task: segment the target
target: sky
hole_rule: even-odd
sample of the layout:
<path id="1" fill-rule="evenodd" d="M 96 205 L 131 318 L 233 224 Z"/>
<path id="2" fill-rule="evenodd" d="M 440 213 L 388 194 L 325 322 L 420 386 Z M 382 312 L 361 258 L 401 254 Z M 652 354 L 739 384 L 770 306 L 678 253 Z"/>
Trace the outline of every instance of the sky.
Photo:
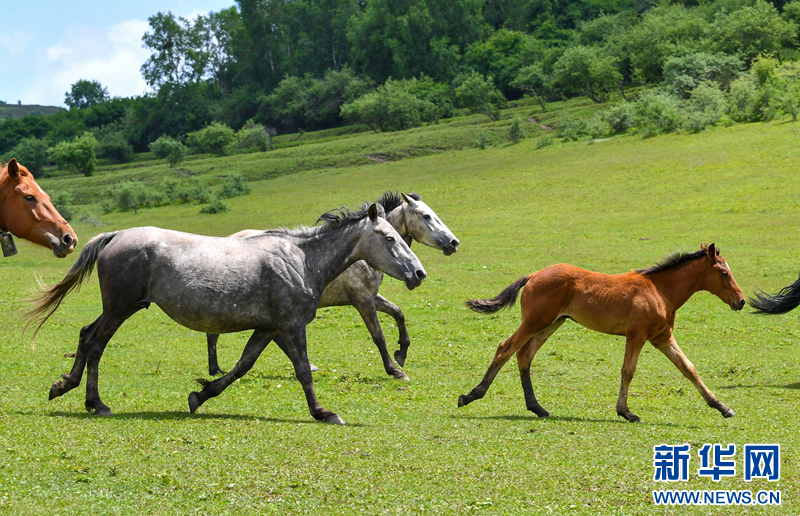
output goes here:
<path id="1" fill-rule="evenodd" d="M 217 12 L 235 4 L 234 0 L 0 0 L 3 23 L 0 33 L 0 100 L 10 103 L 35 104 L 53 106 L 64 106 L 65 94 L 75 82 L 81 79 L 98 81 L 107 88 L 111 96 L 128 97 L 141 94 L 149 90 L 139 70 L 151 53 L 142 47 L 142 36 L 149 28 L 147 18 L 157 13 L 170 11 L 177 16 L 190 18 L 213 11 Z"/>

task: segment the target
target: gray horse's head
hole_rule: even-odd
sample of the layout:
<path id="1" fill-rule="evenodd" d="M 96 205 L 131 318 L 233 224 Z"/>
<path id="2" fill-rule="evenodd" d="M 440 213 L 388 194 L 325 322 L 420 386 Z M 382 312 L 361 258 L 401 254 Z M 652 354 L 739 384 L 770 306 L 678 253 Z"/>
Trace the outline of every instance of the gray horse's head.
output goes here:
<path id="1" fill-rule="evenodd" d="M 371 204 L 368 210 L 368 228 L 358 245 L 358 252 L 370 266 L 385 273 L 394 278 L 403 281 L 408 289 L 412 290 L 421 284 L 427 274 L 424 268 L 419 260 L 392 225 L 380 216 L 379 205 Z"/>
<path id="2" fill-rule="evenodd" d="M 417 194 L 400 194 L 406 205 L 403 211 L 404 223 L 409 236 L 413 239 L 425 245 L 441 250 L 448 256 L 456 252 L 460 242 L 436 214 Z"/>

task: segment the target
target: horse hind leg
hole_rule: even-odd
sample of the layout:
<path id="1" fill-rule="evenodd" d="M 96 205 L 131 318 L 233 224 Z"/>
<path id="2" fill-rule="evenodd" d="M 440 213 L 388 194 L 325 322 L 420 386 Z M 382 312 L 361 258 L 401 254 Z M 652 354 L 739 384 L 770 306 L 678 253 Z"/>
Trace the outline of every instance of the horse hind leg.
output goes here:
<path id="1" fill-rule="evenodd" d="M 54 382 L 49 391 L 49 400 L 52 400 L 79 386 L 85 369 L 88 351 L 87 346 L 87 340 L 98 324 L 100 316 L 94 322 L 83 327 L 80 332 L 78 346 L 72 368 L 70 372 L 61 375 L 61 380 Z"/>
<path id="2" fill-rule="evenodd" d="M 639 422 L 640 418 L 631 412 L 627 402 L 629 387 L 634 375 L 637 366 L 638 358 L 646 340 L 644 337 L 633 334 L 626 335 L 626 346 L 623 364 L 621 371 L 621 384 L 616 408 L 617 414 L 630 422 Z"/>
<path id="3" fill-rule="evenodd" d="M 99 373 L 99 364 L 107 344 L 125 320 L 143 307 L 138 307 L 125 317 L 104 312 L 96 322 L 97 326 L 87 339 L 87 380 L 85 406 L 87 411 L 98 416 L 111 416 L 112 412 L 108 406 L 104 404 L 99 395 L 98 381 Z"/>
<path id="4" fill-rule="evenodd" d="M 207 340 L 208 367 L 209 375 L 212 376 L 223 375 L 227 373 L 219 367 L 217 357 L 217 351 L 216 347 L 219 336 L 218 334 L 206 334 Z"/>
<path id="5" fill-rule="evenodd" d="M 395 321 L 397 325 L 399 334 L 398 343 L 400 348 L 394 352 L 394 356 L 395 360 L 400 367 L 404 367 L 407 356 L 407 351 L 410 345 L 410 338 L 406 327 L 404 314 L 400 308 L 379 294 L 375 298 L 375 306 L 376 310 L 390 315 Z"/>
<path id="6" fill-rule="evenodd" d="M 559 329 L 566 319 L 562 317 L 546 329 L 538 333 L 529 339 L 517 352 L 517 360 L 527 409 L 535 414 L 539 417 L 549 417 L 549 413 L 539 403 L 532 387 L 530 375 L 530 366 L 533 359 L 538 351 L 552 334 Z"/>

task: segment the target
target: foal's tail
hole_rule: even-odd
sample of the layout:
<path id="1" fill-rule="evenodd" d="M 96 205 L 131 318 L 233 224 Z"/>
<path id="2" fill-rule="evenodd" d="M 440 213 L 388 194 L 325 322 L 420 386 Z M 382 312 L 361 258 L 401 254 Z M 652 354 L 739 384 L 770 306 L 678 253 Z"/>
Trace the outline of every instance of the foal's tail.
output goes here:
<path id="1" fill-rule="evenodd" d="M 794 283 L 782 289 L 774 296 L 759 290 L 755 297 L 748 300 L 751 306 L 756 309 L 755 313 L 760 314 L 784 314 L 796 308 L 800 303 L 800 277 Z"/>
<path id="2" fill-rule="evenodd" d="M 465 301 L 466 306 L 474 311 L 481 313 L 494 313 L 509 306 L 513 306 L 516 301 L 519 292 L 529 280 L 530 274 L 517 280 L 492 299 L 476 299 Z"/>
<path id="3" fill-rule="evenodd" d="M 38 322 L 33 336 L 34 340 L 40 328 L 59 307 L 65 297 L 74 290 L 79 289 L 80 285 L 90 277 L 101 251 L 115 236 L 117 232 L 99 234 L 87 243 L 77 259 L 61 281 L 50 287 L 46 287 L 40 284 L 44 289 L 38 297 L 32 300 L 35 306 L 22 317 L 27 321 L 24 332 L 32 324 Z"/>

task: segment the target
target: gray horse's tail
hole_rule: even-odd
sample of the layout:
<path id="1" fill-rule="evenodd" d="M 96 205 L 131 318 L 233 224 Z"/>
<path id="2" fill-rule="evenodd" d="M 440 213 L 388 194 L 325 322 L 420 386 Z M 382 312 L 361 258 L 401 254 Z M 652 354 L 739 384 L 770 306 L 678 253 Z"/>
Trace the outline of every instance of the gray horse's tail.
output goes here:
<path id="1" fill-rule="evenodd" d="M 800 306 L 800 277 L 794 283 L 782 289 L 774 296 L 759 290 L 754 297 L 748 300 L 751 306 L 755 309 L 755 313 L 760 314 L 784 314 Z"/>
<path id="2" fill-rule="evenodd" d="M 117 232 L 99 234 L 87 243 L 79 256 L 61 281 L 54 285 L 49 287 L 42 285 L 44 289 L 39 296 L 32 300 L 35 306 L 22 317 L 26 321 L 25 332 L 30 325 L 38 322 L 33 335 L 34 340 L 40 328 L 59 307 L 65 297 L 74 290 L 79 289 L 80 285 L 90 277 L 100 253 L 107 244 L 116 236 Z"/>
<path id="3" fill-rule="evenodd" d="M 529 274 L 517 280 L 492 299 L 476 299 L 465 301 L 466 306 L 472 310 L 481 313 L 486 313 L 491 314 L 509 306 L 513 306 L 516 301 L 519 292 L 527 282 L 530 276 Z"/>

